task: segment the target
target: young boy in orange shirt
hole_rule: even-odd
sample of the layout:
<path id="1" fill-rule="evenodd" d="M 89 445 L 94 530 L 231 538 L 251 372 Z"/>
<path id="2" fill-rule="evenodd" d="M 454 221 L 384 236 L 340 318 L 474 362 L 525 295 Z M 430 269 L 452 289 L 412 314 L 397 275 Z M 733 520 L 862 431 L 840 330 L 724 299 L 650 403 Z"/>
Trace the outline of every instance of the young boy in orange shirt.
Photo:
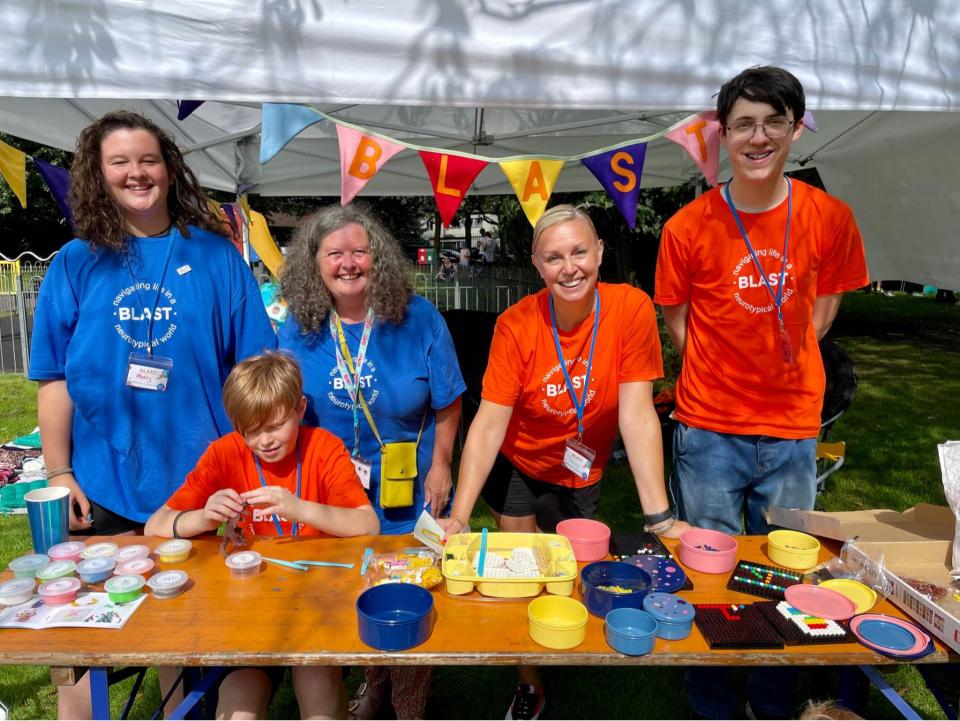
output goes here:
<path id="1" fill-rule="evenodd" d="M 236 430 L 212 443 L 178 491 L 147 521 L 144 534 L 171 537 L 188 537 L 215 530 L 221 524 L 243 512 L 243 527 L 254 535 L 287 535 L 346 536 L 378 534 L 379 522 L 360 483 L 343 442 L 322 429 L 300 426 L 307 404 L 302 392 L 302 373 L 294 360 L 278 352 L 250 358 L 234 366 L 223 387 L 223 405 Z M 344 717 L 345 713 L 345 692 L 339 667 L 293 667 L 292 676 L 302 718 Z M 274 680 L 265 669 L 242 668 L 230 673 L 220 686 L 217 718 L 265 718 Z"/>

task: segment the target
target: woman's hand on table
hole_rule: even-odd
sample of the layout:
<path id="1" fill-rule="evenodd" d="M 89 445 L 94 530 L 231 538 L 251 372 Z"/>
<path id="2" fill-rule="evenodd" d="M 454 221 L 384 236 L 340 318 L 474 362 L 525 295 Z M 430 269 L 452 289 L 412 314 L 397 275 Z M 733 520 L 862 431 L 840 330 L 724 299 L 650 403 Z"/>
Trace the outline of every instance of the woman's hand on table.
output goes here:
<path id="1" fill-rule="evenodd" d="M 675 520 L 671 527 L 666 531 L 658 535 L 666 538 L 677 539 L 684 533 L 693 528 L 687 521 Z"/>
<path id="2" fill-rule="evenodd" d="M 242 511 L 244 502 L 239 493 L 230 487 L 218 491 L 209 497 L 203 509 L 203 518 L 208 521 L 212 521 L 218 524 L 228 521 L 236 516 Z"/>
<path id="3" fill-rule="evenodd" d="M 48 485 L 52 487 L 64 487 L 70 490 L 69 505 L 69 529 L 72 531 L 88 529 L 92 525 L 90 520 L 91 506 L 85 494 L 80 487 L 72 473 L 60 473 L 48 481 Z"/>
<path id="4" fill-rule="evenodd" d="M 452 486 L 452 476 L 450 466 L 434 462 L 426 476 L 424 487 L 424 507 L 430 506 L 432 516 L 436 518 L 445 511 L 450 498 Z"/>
<path id="5" fill-rule="evenodd" d="M 279 486 L 266 486 L 242 493 L 238 498 L 252 506 L 258 507 L 267 515 L 274 514 L 286 520 L 299 522 L 302 517 L 302 501 L 287 489 Z"/>

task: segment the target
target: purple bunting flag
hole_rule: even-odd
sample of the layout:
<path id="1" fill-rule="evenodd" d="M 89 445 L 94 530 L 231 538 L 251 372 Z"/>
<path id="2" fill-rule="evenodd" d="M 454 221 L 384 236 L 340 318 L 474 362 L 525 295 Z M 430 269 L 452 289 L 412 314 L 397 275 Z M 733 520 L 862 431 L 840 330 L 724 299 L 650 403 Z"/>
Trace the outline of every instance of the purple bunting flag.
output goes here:
<path id="1" fill-rule="evenodd" d="M 178 110 L 177 119 L 181 121 L 188 117 L 191 114 L 201 105 L 206 101 L 177 100 Z"/>
<path id="2" fill-rule="evenodd" d="M 72 214 L 69 204 L 69 196 L 70 180 L 69 171 L 36 158 L 32 158 L 35 165 L 49 189 L 62 214 L 72 226 L 73 222 Z"/>
<path id="3" fill-rule="evenodd" d="M 638 196 L 645 157 L 646 143 L 638 143 L 581 159 L 581 161 L 599 181 L 618 208 L 631 229 L 635 229 Z"/>

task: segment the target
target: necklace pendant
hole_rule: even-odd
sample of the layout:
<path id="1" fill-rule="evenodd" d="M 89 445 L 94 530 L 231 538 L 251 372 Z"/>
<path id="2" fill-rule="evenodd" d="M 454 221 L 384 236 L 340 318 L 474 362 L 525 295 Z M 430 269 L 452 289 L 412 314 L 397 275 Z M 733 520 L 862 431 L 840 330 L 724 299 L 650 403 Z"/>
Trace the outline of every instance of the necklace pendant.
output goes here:
<path id="1" fill-rule="evenodd" d="M 790 337 L 785 328 L 781 324 L 780 331 L 780 345 L 781 357 L 786 364 L 792 365 L 794 362 L 794 356 L 792 344 Z"/>

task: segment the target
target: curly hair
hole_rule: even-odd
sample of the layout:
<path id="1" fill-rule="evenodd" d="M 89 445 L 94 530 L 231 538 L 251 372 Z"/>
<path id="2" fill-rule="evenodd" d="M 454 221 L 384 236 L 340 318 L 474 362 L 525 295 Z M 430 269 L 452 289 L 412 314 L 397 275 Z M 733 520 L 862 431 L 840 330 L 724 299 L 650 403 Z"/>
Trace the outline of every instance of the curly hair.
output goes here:
<path id="1" fill-rule="evenodd" d="M 316 258 L 321 242 L 326 236 L 351 224 L 357 224 L 367 233 L 373 266 L 367 284 L 367 307 L 372 309 L 377 321 L 402 322 L 412 295 L 412 286 L 408 277 L 409 262 L 404 255 L 399 244 L 379 221 L 365 207 L 330 205 L 317 210 L 295 233 L 281 272 L 281 286 L 290 311 L 294 314 L 305 334 L 320 332 L 330 310 L 334 308 L 334 299 L 321 279 Z"/>
<path id="2" fill-rule="evenodd" d="M 119 129 L 141 129 L 151 133 L 157 139 L 162 157 L 172 184 L 167 197 L 167 204 L 172 220 L 184 237 L 189 237 L 188 226 L 192 224 L 206 230 L 224 235 L 227 228 L 210 205 L 193 172 L 186 164 L 172 136 L 146 117 L 129 111 L 112 111 L 85 128 L 78 138 L 76 151 L 70 172 L 70 200 L 76 234 L 95 247 L 104 247 L 120 252 L 126 252 L 128 233 L 123 215 L 106 184 L 101 165 L 101 143 L 108 135 Z"/>

